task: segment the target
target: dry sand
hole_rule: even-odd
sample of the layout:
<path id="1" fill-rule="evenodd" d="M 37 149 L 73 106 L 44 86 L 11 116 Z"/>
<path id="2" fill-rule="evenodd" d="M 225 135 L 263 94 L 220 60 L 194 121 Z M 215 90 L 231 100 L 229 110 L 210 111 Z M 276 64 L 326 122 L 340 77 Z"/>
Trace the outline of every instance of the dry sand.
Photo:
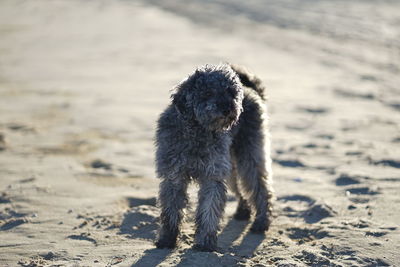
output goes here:
<path id="1" fill-rule="evenodd" d="M 396 1 L 199 1 L 66 1 L 4 1 L 0 1 L 0 266 L 172 266 L 400 266 L 400 77 L 400 3 Z M 219 240 L 220 251 L 211 253 L 193 251 L 193 208 L 189 209 L 179 247 L 175 250 L 157 250 L 153 246 L 159 210 L 154 206 L 159 181 L 155 178 L 153 136 L 157 116 L 169 102 L 170 89 L 198 65 L 226 61 L 246 65 L 266 82 L 269 91 L 276 195 L 276 218 L 265 236 L 248 233 L 248 223 L 232 220 L 236 202 L 232 196 L 229 200 Z M 197 188 L 191 188 L 192 202 Z"/>

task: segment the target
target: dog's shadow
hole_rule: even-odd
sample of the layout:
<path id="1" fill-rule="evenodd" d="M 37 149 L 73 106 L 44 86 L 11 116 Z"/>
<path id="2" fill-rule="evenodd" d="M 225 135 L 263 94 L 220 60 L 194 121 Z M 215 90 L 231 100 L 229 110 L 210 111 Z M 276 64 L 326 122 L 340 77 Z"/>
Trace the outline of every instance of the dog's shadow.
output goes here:
<path id="1" fill-rule="evenodd" d="M 243 234 L 245 230 L 249 223 L 248 221 L 244 220 L 241 221 L 230 218 L 230 219 L 221 232 L 218 237 L 218 243 L 219 247 L 225 251 L 230 249 L 236 240 L 238 240 Z"/>
<path id="2" fill-rule="evenodd" d="M 213 265 L 217 266 L 224 265 L 235 265 L 244 257 L 249 257 L 253 255 L 258 246 L 262 243 L 265 238 L 265 234 L 254 234 L 249 231 L 246 231 L 249 225 L 249 221 L 238 221 L 231 218 L 218 237 L 219 253 L 201 252 L 190 248 L 186 249 L 182 249 L 178 251 L 169 249 L 159 249 L 155 248 L 146 250 L 144 255 L 131 266 L 148 266 L 150 267 L 159 265 L 167 259 L 169 255 L 179 253 L 179 262 L 176 266 L 194 266 L 204 262 L 204 257 L 207 257 L 207 265 Z M 222 253 L 224 256 L 217 255 Z"/>
<path id="3" fill-rule="evenodd" d="M 139 260 L 135 262 L 132 266 L 141 267 L 153 267 L 157 266 L 163 262 L 172 252 L 172 250 L 168 249 L 162 249 L 152 248 L 154 249 L 149 249 L 145 251 L 145 253 Z"/>
<path id="4" fill-rule="evenodd" d="M 266 237 L 264 233 L 262 234 L 257 234 L 253 233 L 248 229 L 250 224 L 249 221 L 239 221 L 232 218 L 225 227 L 219 236 L 219 245 L 224 253 L 228 252 L 232 252 L 234 255 L 243 257 L 244 256 L 251 256 Z M 242 238 L 240 242 L 234 242 Z"/>

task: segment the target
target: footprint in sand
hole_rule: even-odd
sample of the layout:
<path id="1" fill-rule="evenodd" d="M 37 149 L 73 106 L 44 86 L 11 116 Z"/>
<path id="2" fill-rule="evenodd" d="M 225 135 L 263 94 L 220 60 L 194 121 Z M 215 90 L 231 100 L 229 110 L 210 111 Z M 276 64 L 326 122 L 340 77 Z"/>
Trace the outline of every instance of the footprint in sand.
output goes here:
<path id="1" fill-rule="evenodd" d="M 112 168 L 112 164 L 99 159 L 95 159 L 97 160 L 93 160 L 90 164 L 91 167 L 96 169 L 100 169 L 111 170 Z"/>
<path id="2" fill-rule="evenodd" d="M 0 151 L 5 150 L 6 148 L 6 142 L 5 137 L 3 133 L 0 133 Z"/>
<path id="3" fill-rule="evenodd" d="M 303 213 L 303 217 L 306 223 L 307 223 L 311 224 L 316 223 L 328 217 L 334 217 L 337 213 L 329 206 L 323 203 L 319 204 L 314 204 L 307 210 Z"/>
<path id="4" fill-rule="evenodd" d="M 319 133 L 321 134 L 316 134 L 315 137 L 321 139 L 327 140 L 331 140 L 335 139 L 335 136 L 332 134 L 325 134 Z"/>
<path id="5" fill-rule="evenodd" d="M 361 81 L 376 82 L 381 80 L 381 79 L 377 77 L 373 74 L 361 74 L 359 77 Z"/>
<path id="6" fill-rule="evenodd" d="M 12 208 L 8 207 L 6 207 L 1 211 L 0 212 L 0 231 L 6 231 L 14 228 L 25 223 L 29 223 L 28 217 L 32 217 L 32 215 L 30 216 L 26 213 L 21 213 L 16 211 Z M 11 199 L 8 195 L 7 193 L 2 193 L 0 196 L 0 204 L 7 204 L 5 205 L 12 203 Z"/>
<path id="7" fill-rule="evenodd" d="M 315 201 L 315 200 L 307 196 L 303 195 L 293 194 L 295 195 L 290 195 L 279 197 L 278 196 L 278 201 L 288 202 L 289 201 L 299 201 L 309 203 L 314 203 Z"/>
<path id="8" fill-rule="evenodd" d="M 30 183 L 36 181 L 36 178 L 34 177 L 30 177 L 28 178 L 24 178 L 26 179 L 19 180 L 19 183 Z"/>
<path id="9" fill-rule="evenodd" d="M 388 101 L 383 101 L 383 104 L 397 111 L 400 111 L 400 102 Z"/>
<path id="10" fill-rule="evenodd" d="M 119 225 L 113 217 L 108 215 L 90 214 L 86 213 L 88 214 L 78 214 L 75 218 L 82 220 L 79 225 L 74 227 L 74 230 L 79 228 L 90 227 L 98 229 L 111 230 L 119 227 Z"/>
<path id="11" fill-rule="evenodd" d="M 345 193 L 348 198 L 352 203 L 357 204 L 364 204 L 369 202 L 372 196 L 377 195 L 381 193 L 379 188 L 370 186 L 364 183 L 372 178 L 365 176 L 354 175 L 350 175 L 343 172 L 339 177 L 335 179 L 336 186 L 345 187 Z M 349 205 L 347 208 L 351 210 L 357 209 L 357 206 Z"/>
<path id="12" fill-rule="evenodd" d="M 305 167 L 305 166 L 300 160 L 296 159 L 276 159 L 273 161 L 284 167 L 298 168 L 299 167 Z"/>
<path id="13" fill-rule="evenodd" d="M 365 153 L 362 151 L 357 151 L 351 150 L 353 151 L 348 151 L 344 154 L 347 156 L 361 156 Z"/>
<path id="14" fill-rule="evenodd" d="M 289 195 L 287 196 L 279 197 L 277 201 L 281 201 L 285 203 L 290 203 L 283 210 L 286 216 L 291 217 L 302 217 L 306 223 L 311 224 L 316 223 L 328 217 L 334 217 L 337 213 L 331 207 L 324 203 L 317 202 L 317 201 L 307 196 L 301 195 Z"/>
<path id="15" fill-rule="evenodd" d="M 386 235 L 387 234 L 389 233 L 385 231 L 367 231 L 365 235 L 368 236 L 377 237 L 381 237 Z"/>
<path id="16" fill-rule="evenodd" d="M 340 266 L 336 264 L 335 264 L 334 260 L 324 256 L 320 253 L 315 250 L 307 250 L 303 249 L 295 255 L 294 256 L 294 257 L 302 262 L 307 264 L 307 266 Z"/>
<path id="17" fill-rule="evenodd" d="M 311 143 L 307 143 L 301 146 L 304 148 L 311 149 L 329 149 L 332 147 L 328 144 L 323 144 Z"/>
<path id="18" fill-rule="evenodd" d="M 351 176 L 347 174 L 341 174 L 335 181 L 336 185 L 339 186 L 347 186 L 349 185 L 360 184 L 362 179 L 365 179 L 365 177 L 357 176 Z"/>
<path id="19" fill-rule="evenodd" d="M 332 235 L 326 231 L 322 230 L 320 229 L 322 228 L 313 228 L 315 229 L 305 228 L 294 227 L 286 229 L 288 237 L 301 243 L 308 242 L 320 239 L 327 237 L 333 237 L 333 235 Z"/>
<path id="20" fill-rule="evenodd" d="M 349 194 L 360 195 L 373 195 L 380 194 L 380 193 L 377 188 L 376 190 L 375 190 L 368 187 L 357 187 L 353 188 L 350 188 L 345 191 L 351 193 Z"/>
<path id="21" fill-rule="evenodd" d="M 130 170 L 128 168 L 124 167 L 105 161 L 101 159 L 95 159 L 85 164 L 86 167 L 90 168 L 95 172 L 91 172 L 91 175 L 96 176 L 96 175 L 103 176 L 103 175 L 107 176 L 111 176 L 126 177 L 135 178 L 142 177 L 142 175 L 138 174 L 132 174 Z"/>
<path id="22" fill-rule="evenodd" d="M 75 240 L 87 241 L 92 243 L 96 246 L 97 246 L 97 242 L 94 238 L 90 237 L 90 233 L 82 233 L 78 235 L 71 235 L 67 236 L 67 238 Z"/>
<path id="23" fill-rule="evenodd" d="M 9 203 L 11 202 L 10 197 L 6 192 L 2 192 L 0 195 L 0 204 L 4 204 Z"/>
<path id="24" fill-rule="evenodd" d="M 325 107 L 316 107 L 304 106 L 300 106 L 296 108 L 298 109 L 297 110 L 301 112 L 313 114 L 318 115 L 320 115 L 328 113 L 330 110 L 329 108 Z"/>
<path id="25" fill-rule="evenodd" d="M 23 124 L 15 123 L 9 123 L 5 126 L 7 126 L 7 128 L 13 131 L 30 132 L 35 132 L 35 130 L 34 128 Z"/>
<path id="26" fill-rule="evenodd" d="M 50 251 L 46 253 L 39 253 L 41 254 L 37 255 L 45 260 L 51 261 L 60 260 L 68 260 L 68 257 L 66 252 L 64 251 L 56 252 Z"/>
<path id="27" fill-rule="evenodd" d="M 340 246 L 332 244 L 328 246 L 324 245 L 320 246 L 321 251 L 314 250 L 309 252 L 312 254 L 316 253 L 320 254 L 332 260 L 352 260 L 353 264 L 355 262 L 362 264 L 359 266 L 390 266 L 384 260 L 377 258 L 360 257 L 357 251 L 350 247 L 346 246 Z M 326 266 L 342 266 L 342 264 L 338 264 L 336 265 L 332 263 Z M 349 262 L 348 265 L 354 265 Z M 323 265 L 317 265 L 320 266 L 325 266 Z"/>
<path id="28" fill-rule="evenodd" d="M 370 202 L 372 196 L 376 195 L 381 194 L 379 188 L 372 188 L 367 186 L 364 186 L 360 187 L 356 187 L 346 188 L 346 195 L 351 202 L 355 204 L 364 204 Z"/>
<path id="29" fill-rule="evenodd" d="M 354 99 L 354 98 L 358 99 L 369 100 L 373 100 L 376 98 L 375 95 L 369 92 L 357 92 L 353 90 L 349 89 L 339 88 L 334 89 L 334 91 L 336 95 L 341 97 Z"/>
<path id="30" fill-rule="evenodd" d="M 380 159 L 382 160 L 378 160 L 374 161 L 375 160 L 370 160 L 370 163 L 374 165 L 379 165 L 391 167 L 396 168 L 400 168 L 400 162 L 399 160 L 391 159 Z"/>
<path id="31" fill-rule="evenodd" d="M 396 137 L 392 139 L 391 142 L 394 143 L 400 143 L 400 137 Z"/>
<path id="32" fill-rule="evenodd" d="M 4 223 L 0 228 L 1 231 L 4 231 L 9 230 L 20 225 L 28 222 L 29 221 L 25 218 L 12 218 Z"/>
<path id="33" fill-rule="evenodd" d="M 286 129 L 294 131 L 305 131 L 311 128 L 313 124 L 313 122 L 311 121 L 303 121 L 295 123 L 285 125 Z"/>

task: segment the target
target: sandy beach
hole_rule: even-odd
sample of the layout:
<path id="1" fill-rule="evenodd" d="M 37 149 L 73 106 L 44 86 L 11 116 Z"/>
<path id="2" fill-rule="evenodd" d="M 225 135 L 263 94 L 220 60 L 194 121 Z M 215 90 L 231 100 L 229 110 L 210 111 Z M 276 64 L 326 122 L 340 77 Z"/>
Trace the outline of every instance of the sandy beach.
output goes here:
<path id="1" fill-rule="evenodd" d="M 260 0 L 185 1 L 181 0 L 105 1 L 62 0 L 52 1 L 22 1 L 2 0 L 0 4 L 0 266 L 335 266 L 400 266 L 400 1 Z M 169 102 L 172 88 L 200 64 L 226 62 L 243 65 L 260 77 L 267 86 L 275 191 L 275 217 L 270 229 L 264 236 L 249 232 L 250 222 L 236 221 L 232 217 L 238 202 L 229 194 L 216 252 L 200 252 L 192 249 L 197 186 L 190 186 L 191 200 L 178 247 L 174 250 L 156 249 L 153 243 L 157 232 L 159 211 L 156 204 L 159 181 L 156 176 L 154 162 L 154 139 L 156 119 Z"/>

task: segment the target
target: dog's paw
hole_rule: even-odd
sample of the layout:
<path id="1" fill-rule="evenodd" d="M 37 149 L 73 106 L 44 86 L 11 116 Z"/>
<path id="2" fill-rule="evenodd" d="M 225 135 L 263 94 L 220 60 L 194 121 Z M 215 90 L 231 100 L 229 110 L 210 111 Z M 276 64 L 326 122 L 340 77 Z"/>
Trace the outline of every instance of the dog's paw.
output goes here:
<path id="1" fill-rule="evenodd" d="M 256 218 L 252 225 L 250 229 L 252 233 L 263 233 L 268 230 L 270 223 L 270 221 L 265 217 L 258 217 L 260 218 Z"/>
<path id="2" fill-rule="evenodd" d="M 212 252 L 217 250 L 217 249 L 216 245 L 215 247 L 211 247 L 199 244 L 195 244 L 193 247 L 193 249 L 198 251 L 205 252 Z"/>
<path id="3" fill-rule="evenodd" d="M 192 249 L 197 251 L 204 252 L 215 252 L 224 253 L 224 250 L 221 248 L 215 245 L 216 246 L 205 246 L 200 244 L 196 244 L 192 246 Z"/>
<path id="4" fill-rule="evenodd" d="M 208 235 L 201 239 L 201 242 L 199 239 L 193 247 L 194 250 L 202 251 L 206 252 L 210 252 L 215 251 L 218 249 L 217 246 L 217 236 L 213 234 L 214 235 Z"/>
<path id="5" fill-rule="evenodd" d="M 176 247 L 176 240 L 174 240 L 170 238 L 159 238 L 155 243 L 156 247 L 160 249 L 167 248 L 172 249 Z"/>

